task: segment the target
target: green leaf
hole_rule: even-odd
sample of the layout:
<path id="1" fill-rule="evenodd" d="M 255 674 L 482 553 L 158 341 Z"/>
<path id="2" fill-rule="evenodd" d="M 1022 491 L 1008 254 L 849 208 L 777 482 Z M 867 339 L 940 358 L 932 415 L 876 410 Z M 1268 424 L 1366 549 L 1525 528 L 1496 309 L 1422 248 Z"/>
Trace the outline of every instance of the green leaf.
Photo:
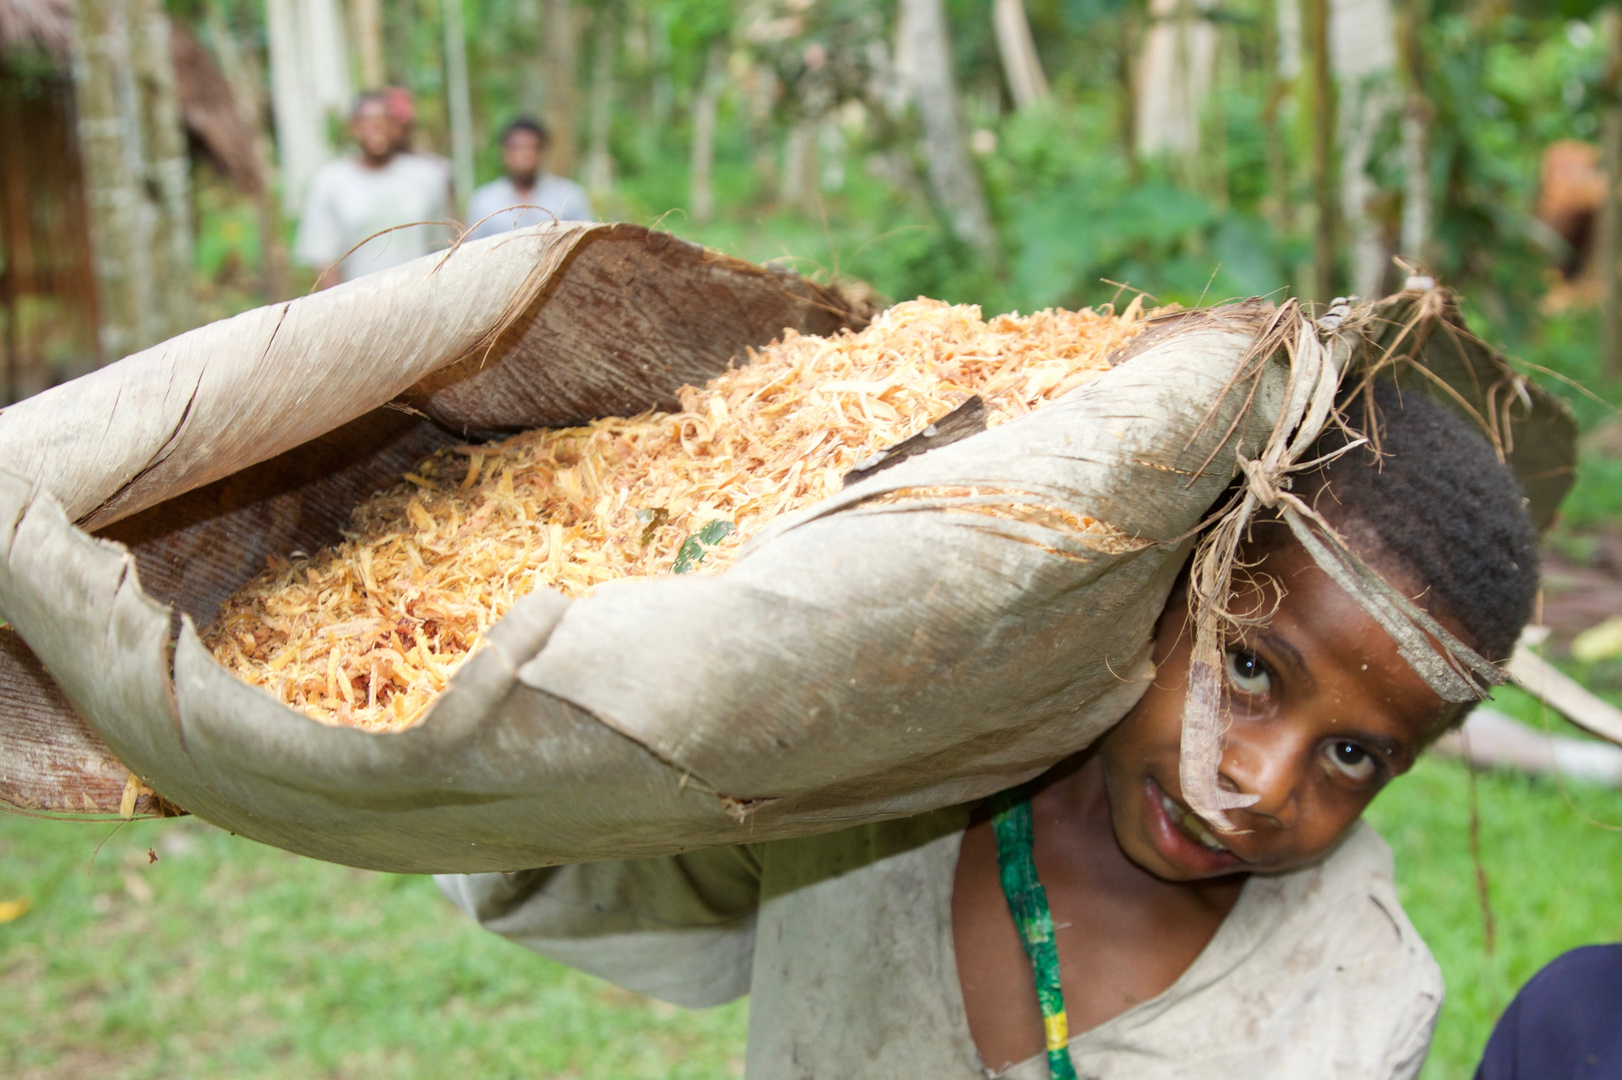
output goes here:
<path id="1" fill-rule="evenodd" d="M 711 547 L 733 532 L 735 527 L 731 522 L 717 519 L 708 523 L 694 534 L 688 536 L 679 548 L 673 567 L 673 574 L 683 574 L 689 572 L 702 562 Z"/>

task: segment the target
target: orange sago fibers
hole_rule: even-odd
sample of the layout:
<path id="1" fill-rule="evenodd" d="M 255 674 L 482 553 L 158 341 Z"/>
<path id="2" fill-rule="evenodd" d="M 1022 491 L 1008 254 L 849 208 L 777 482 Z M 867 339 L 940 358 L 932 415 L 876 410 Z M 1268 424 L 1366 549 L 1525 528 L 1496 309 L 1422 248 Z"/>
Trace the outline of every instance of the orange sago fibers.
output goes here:
<path id="1" fill-rule="evenodd" d="M 872 455 L 910 437 L 977 393 L 984 401 L 990 426 L 1029 412 L 1107 370 L 1109 357 L 1142 328 L 1138 302 L 1124 312 L 1051 310 L 982 320 L 978 307 L 922 299 L 893 306 L 860 332 L 818 338 L 793 332 L 701 387 L 680 390 L 680 412 L 600 419 L 579 428 L 532 430 L 498 443 L 442 449 L 355 510 L 342 542 L 307 557 L 280 558 L 226 601 L 204 640 L 221 665 L 314 719 L 376 731 L 399 730 L 416 720 L 490 627 L 520 596 L 545 586 L 579 598 L 604 581 L 690 571 L 719 573 L 733 562 L 744 543 L 776 518 L 841 491 L 845 474 Z"/>

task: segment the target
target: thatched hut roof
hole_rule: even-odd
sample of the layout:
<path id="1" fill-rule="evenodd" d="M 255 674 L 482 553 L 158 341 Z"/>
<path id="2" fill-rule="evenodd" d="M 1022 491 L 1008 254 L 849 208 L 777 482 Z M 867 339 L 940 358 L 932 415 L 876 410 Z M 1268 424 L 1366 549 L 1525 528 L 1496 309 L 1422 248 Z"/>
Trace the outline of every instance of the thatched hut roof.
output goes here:
<path id="1" fill-rule="evenodd" d="M 242 191 L 257 192 L 264 184 L 254 150 L 256 134 L 237 109 L 232 86 L 207 49 L 183 24 L 171 21 L 171 39 L 179 104 L 189 136 Z M 72 0 L 0 0 L 0 64 L 7 53 L 42 52 L 65 69 L 73 44 Z"/>
<path id="2" fill-rule="evenodd" d="M 171 37 L 177 92 L 182 117 L 189 134 L 223 172 L 243 191 L 255 194 L 265 186 L 255 149 L 256 132 L 242 117 L 232 85 L 205 46 L 181 24 L 171 22 Z"/>
<path id="3" fill-rule="evenodd" d="M 60 60 L 66 60 L 72 44 L 72 17 L 71 0 L 0 0 L 0 53 L 40 49 Z"/>

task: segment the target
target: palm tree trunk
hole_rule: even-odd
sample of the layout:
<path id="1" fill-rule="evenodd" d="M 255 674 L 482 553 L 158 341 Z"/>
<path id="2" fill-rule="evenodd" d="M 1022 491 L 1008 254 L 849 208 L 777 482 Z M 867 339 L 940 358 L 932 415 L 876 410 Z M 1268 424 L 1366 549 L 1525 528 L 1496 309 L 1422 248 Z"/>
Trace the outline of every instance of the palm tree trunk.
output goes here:
<path id="1" fill-rule="evenodd" d="M 1362 296 L 1379 295 L 1390 261 L 1384 229 L 1375 210 L 1380 188 L 1370 171 L 1379 135 L 1404 104 L 1399 92 L 1399 35 L 1390 0 L 1331 0 L 1329 50 L 1337 97 L 1336 153 L 1339 160 L 1341 203 L 1337 239 L 1345 250 L 1348 278 L 1340 288 Z"/>
<path id="2" fill-rule="evenodd" d="M 360 83 L 363 90 L 376 90 L 386 84 L 383 42 L 383 17 L 381 0 L 351 0 L 350 10 L 356 42 L 356 50 L 360 66 Z"/>
<path id="3" fill-rule="evenodd" d="M 1281 17 L 1281 5 L 1269 4 L 1264 15 L 1263 60 L 1270 84 L 1261 119 L 1265 130 L 1268 188 L 1265 212 L 1276 238 L 1281 241 L 1291 237 L 1293 227 L 1288 159 L 1285 150 L 1285 132 L 1279 114 L 1290 93 L 1292 73 L 1287 71 L 1284 35 L 1287 31 L 1285 19 Z"/>
<path id="4" fill-rule="evenodd" d="M 86 192 L 98 290 L 100 362 L 110 362 L 158 340 L 150 259 L 156 214 L 146 191 L 140 100 L 134 64 L 136 27 L 131 26 L 129 6 L 122 0 L 74 0 L 75 38 L 73 65 L 78 132 L 85 174 Z"/>
<path id="5" fill-rule="evenodd" d="M 1023 0 L 993 0 L 993 23 L 1003 69 L 1016 109 L 1024 109 L 1049 97 L 1049 87 L 1035 46 Z"/>
<path id="6" fill-rule="evenodd" d="M 1423 266 L 1431 257 L 1432 214 L 1429 170 L 1430 132 L 1434 111 L 1425 91 L 1422 33 L 1428 13 L 1427 0 L 1409 0 L 1403 31 L 1402 49 L 1406 88 L 1401 137 L 1404 180 L 1401 231 L 1401 253 Z"/>
<path id="7" fill-rule="evenodd" d="M 723 86 L 725 50 L 720 41 L 711 42 L 707 51 L 706 64 L 700 87 L 694 99 L 692 118 L 693 128 L 690 167 L 690 211 L 693 220 L 700 223 L 709 221 L 713 215 L 714 205 L 712 171 L 719 100 Z"/>
<path id="8" fill-rule="evenodd" d="M 1123 6 L 1119 19 L 1117 39 L 1116 75 L 1118 85 L 1116 94 L 1118 135 L 1131 178 L 1135 181 L 1142 179 L 1142 166 L 1137 144 L 1136 121 L 1138 111 L 1137 70 L 1138 31 L 1141 17 L 1137 4 L 1129 2 Z"/>
<path id="9" fill-rule="evenodd" d="M 446 86 L 452 152 L 453 180 L 458 206 L 465 207 L 472 193 L 474 184 L 474 149 L 465 26 L 462 0 L 442 0 L 444 27 Z"/>
<path id="10" fill-rule="evenodd" d="M 281 232 L 281 222 L 272 193 L 274 172 L 272 147 L 261 120 L 265 97 L 265 90 L 257 60 L 251 53 L 243 51 L 217 4 L 208 4 L 206 8 L 207 25 L 219 62 L 231 85 L 235 106 L 240 117 L 254 134 L 254 159 L 260 187 L 253 195 L 261 248 L 261 289 L 267 302 L 275 302 L 290 297 L 290 259 Z"/>
<path id="11" fill-rule="evenodd" d="M 898 63 L 921 121 L 923 135 L 921 144 L 931 190 L 957 238 L 986 258 L 996 260 L 1000 254 L 984 191 L 967 149 L 962 124 L 945 9 L 943 0 L 901 0 L 898 33 L 898 57 L 906 57 L 905 65 Z"/>
<path id="12" fill-rule="evenodd" d="M 1606 189 L 1599 217 L 1598 254 L 1602 284 L 1601 373 L 1606 380 L 1622 378 L 1622 205 L 1622 101 L 1622 7 L 1612 4 L 1602 10 L 1601 24 L 1606 50 L 1606 61 L 1601 83 L 1602 116 L 1601 137 Z"/>
<path id="13" fill-rule="evenodd" d="M 1314 235 L 1314 296 L 1308 298 L 1327 304 L 1335 295 L 1336 281 L 1335 266 L 1337 223 L 1336 183 L 1333 165 L 1335 136 L 1337 127 L 1335 86 L 1331 68 L 1329 18 L 1329 0 L 1307 0 L 1314 113 L 1312 128 L 1312 146 L 1314 197 L 1317 214 Z"/>
<path id="14" fill-rule="evenodd" d="M 552 133 L 547 163 L 549 171 L 560 176 L 573 176 L 577 165 L 577 34 L 572 3 L 568 0 L 545 0 L 544 52 L 546 65 L 547 120 Z"/>
<path id="15" fill-rule="evenodd" d="M 593 65 L 589 104 L 589 139 L 585 179 L 588 190 L 596 197 L 606 193 L 613 180 L 613 160 L 610 150 L 610 141 L 614 85 L 614 63 L 617 44 L 616 8 L 613 4 L 603 3 L 595 10 L 593 32 Z"/>
<path id="16" fill-rule="evenodd" d="M 141 143 L 147 192 L 153 208 L 153 234 L 148 256 L 153 277 L 150 342 L 175 335 L 190 327 L 196 298 L 193 285 L 192 220 L 189 159 L 177 94 L 169 18 L 160 0 L 127 0 L 131 15 L 132 53 L 140 100 Z"/>
<path id="17" fill-rule="evenodd" d="M 352 99 L 342 25 L 330 0 L 265 0 L 266 24 L 270 58 L 270 80 L 283 211 L 292 216 L 299 213 L 306 185 L 315 171 L 333 155 L 328 136 L 330 122 L 345 119 Z"/>

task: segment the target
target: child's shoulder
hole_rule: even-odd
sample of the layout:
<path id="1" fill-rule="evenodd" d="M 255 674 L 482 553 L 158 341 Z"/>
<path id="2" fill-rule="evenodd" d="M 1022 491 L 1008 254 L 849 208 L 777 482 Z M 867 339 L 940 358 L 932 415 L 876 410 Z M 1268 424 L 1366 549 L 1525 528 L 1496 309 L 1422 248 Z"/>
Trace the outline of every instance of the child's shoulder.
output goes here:
<path id="1" fill-rule="evenodd" d="M 802 838 L 769 842 L 753 846 L 763 869 L 763 899 L 802 889 L 825 880 L 844 877 L 854 872 L 929 849 L 943 840 L 960 835 L 969 823 L 972 805 L 962 805 Z M 949 861 L 955 861 L 955 847 Z"/>
<path id="2" fill-rule="evenodd" d="M 1401 983 L 1410 988 L 1440 996 L 1442 989 L 1441 971 L 1401 905 L 1396 889 L 1393 854 L 1382 836 L 1361 819 L 1348 829 L 1340 843 L 1317 863 L 1278 875 L 1256 877 L 1247 887 L 1246 901 L 1233 914 L 1273 926 L 1275 935 L 1286 922 L 1306 940 L 1320 943 L 1337 974 L 1376 984 Z"/>

